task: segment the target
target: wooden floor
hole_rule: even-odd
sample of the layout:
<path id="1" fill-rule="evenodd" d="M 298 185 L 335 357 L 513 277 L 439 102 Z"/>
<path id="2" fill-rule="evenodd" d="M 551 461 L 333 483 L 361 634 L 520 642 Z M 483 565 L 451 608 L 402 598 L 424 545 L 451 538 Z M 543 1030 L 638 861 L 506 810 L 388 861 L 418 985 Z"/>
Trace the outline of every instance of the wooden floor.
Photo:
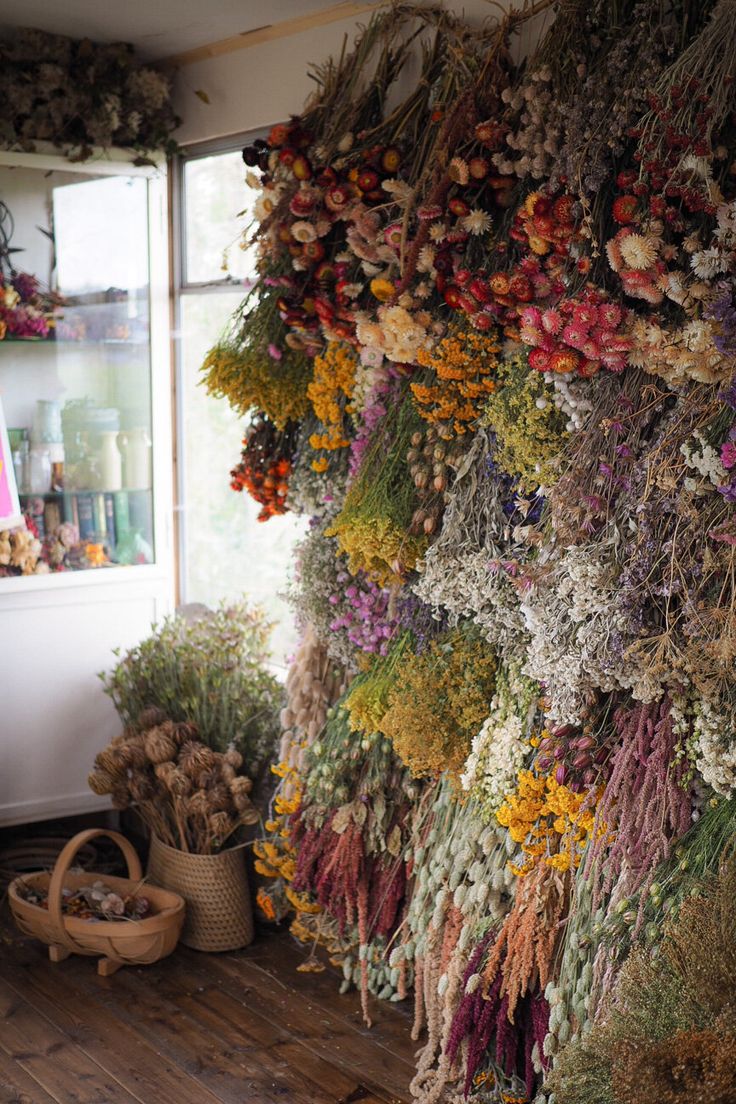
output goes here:
<path id="1" fill-rule="evenodd" d="M 252 947 L 237 953 L 207 955 L 179 948 L 172 957 L 153 967 L 123 969 L 109 980 L 97 977 L 94 959 L 74 957 L 56 965 L 48 962 L 43 947 L 14 933 L 3 909 L 0 918 L 0 1104 L 312 1104 L 403 1104 L 409 1100 L 408 1085 L 414 1070 L 408 1008 L 375 1002 L 374 1028 L 363 1027 L 356 993 L 338 996 L 338 978 L 331 968 L 320 974 L 295 972 L 305 955 L 286 934 L 260 935 Z"/>

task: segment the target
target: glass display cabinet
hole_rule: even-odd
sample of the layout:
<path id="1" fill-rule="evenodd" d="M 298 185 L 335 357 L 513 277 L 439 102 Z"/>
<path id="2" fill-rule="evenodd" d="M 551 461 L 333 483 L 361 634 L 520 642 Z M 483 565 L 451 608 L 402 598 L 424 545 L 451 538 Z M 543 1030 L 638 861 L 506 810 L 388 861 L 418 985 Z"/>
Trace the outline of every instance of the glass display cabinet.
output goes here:
<path id="1" fill-rule="evenodd" d="M 105 154 L 79 165 L 54 154 L 0 152 L 0 426 L 5 423 L 6 474 L 26 527 L 20 551 L 0 537 L 0 635 L 5 656 L 0 672 L 0 824 L 77 812 L 100 803 L 83 785 L 94 754 L 115 731 L 116 721 L 95 674 L 112 663 L 112 647 L 134 644 L 172 604 L 170 359 L 165 166 L 158 164 L 137 165 L 124 153 Z M 35 746 L 33 767 L 27 762 L 30 735 Z"/>

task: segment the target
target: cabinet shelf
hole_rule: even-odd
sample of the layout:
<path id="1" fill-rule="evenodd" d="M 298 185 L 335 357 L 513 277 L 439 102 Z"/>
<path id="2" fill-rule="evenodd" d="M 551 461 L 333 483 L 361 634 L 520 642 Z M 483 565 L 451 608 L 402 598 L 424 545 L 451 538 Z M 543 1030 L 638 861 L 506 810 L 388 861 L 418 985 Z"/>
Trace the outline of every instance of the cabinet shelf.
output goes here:
<path id="1" fill-rule="evenodd" d="M 149 345 L 148 339 L 83 339 L 78 341 L 56 340 L 45 338 L 10 338 L 6 337 L 0 341 L 0 350 L 5 346 L 28 346 L 37 349 L 41 348 L 70 349 L 100 347 L 126 347 L 130 346 L 147 349 Z"/>

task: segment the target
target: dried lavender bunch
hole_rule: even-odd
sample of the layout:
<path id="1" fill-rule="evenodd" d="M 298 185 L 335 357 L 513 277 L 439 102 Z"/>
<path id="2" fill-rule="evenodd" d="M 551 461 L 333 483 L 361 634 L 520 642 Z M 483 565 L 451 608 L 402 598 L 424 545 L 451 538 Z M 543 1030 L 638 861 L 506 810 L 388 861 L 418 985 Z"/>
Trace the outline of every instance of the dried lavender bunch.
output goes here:
<path id="1" fill-rule="evenodd" d="M 560 123 L 564 136 L 550 176 L 551 187 L 557 188 L 564 177 L 569 188 L 584 197 L 592 198 L 614 176 L 616 161 L 623 153 L 629 141 L 628 132 L 647 110 L 649 94 L 665 67 L 674 57 L 682 30 L 679 21 L 680 11 L 673 5 L 667 12 L 659 3 L 644 0 L 636 4 L 618 33 L 609 35 L 606 48 L 590 65 L 580 64 L 580 78 L 571 97 L 559 107 Z M 634 56 L 637 64 L 630 64 Z"/>

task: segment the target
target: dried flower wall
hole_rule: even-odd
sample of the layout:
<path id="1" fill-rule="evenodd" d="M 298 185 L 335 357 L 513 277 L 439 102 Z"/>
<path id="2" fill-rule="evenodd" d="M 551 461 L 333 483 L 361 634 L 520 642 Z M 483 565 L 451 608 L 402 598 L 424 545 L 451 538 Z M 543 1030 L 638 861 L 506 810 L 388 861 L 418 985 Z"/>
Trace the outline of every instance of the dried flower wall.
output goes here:
<path id="1" fill-rule="evenodd" d="M 326 945 L 370 1015 L 374 998 L 414 1001 L 419 1057 L 412 1090 L 417 1102 L 554 1100 L 559 1104 L 628 1104 L 638 1084 L 667 1083 L 667 1100 L 731 1099 L 721 1049 L 735 1022 L 734 994 L 719 964 L 734 956 L 733 925 L 726 922 L 733 865 L 718 870 L 736 826 L 736 129 L 736 4 L 731 0 L 620 0 L 562 5 L 532 57 L 513 65 L 512 37 L 542 2 L 474 31 L 441 9 L 398 4 L 368 24 L 350 53 L 315 70 L 317 90 L 304 110 L 243 151 L 256 201 L 259 282 L 204 366 L 209 388 L 254 416 L 232 484 L 253 493 L 269 515 L 289 508 L 312 517 L 290 590 L 305 636 L 289 678 L 277 796 L 259 852 L 262 905 L 271 916 L 291 915 L 294 934 Z M 395 81 L 419 54 L 421 75 L 400 103 Z M 708 958 L 691 951 L 702 931 Z M 662 1005 L 650 1026 L 641 1017 Z"/>

